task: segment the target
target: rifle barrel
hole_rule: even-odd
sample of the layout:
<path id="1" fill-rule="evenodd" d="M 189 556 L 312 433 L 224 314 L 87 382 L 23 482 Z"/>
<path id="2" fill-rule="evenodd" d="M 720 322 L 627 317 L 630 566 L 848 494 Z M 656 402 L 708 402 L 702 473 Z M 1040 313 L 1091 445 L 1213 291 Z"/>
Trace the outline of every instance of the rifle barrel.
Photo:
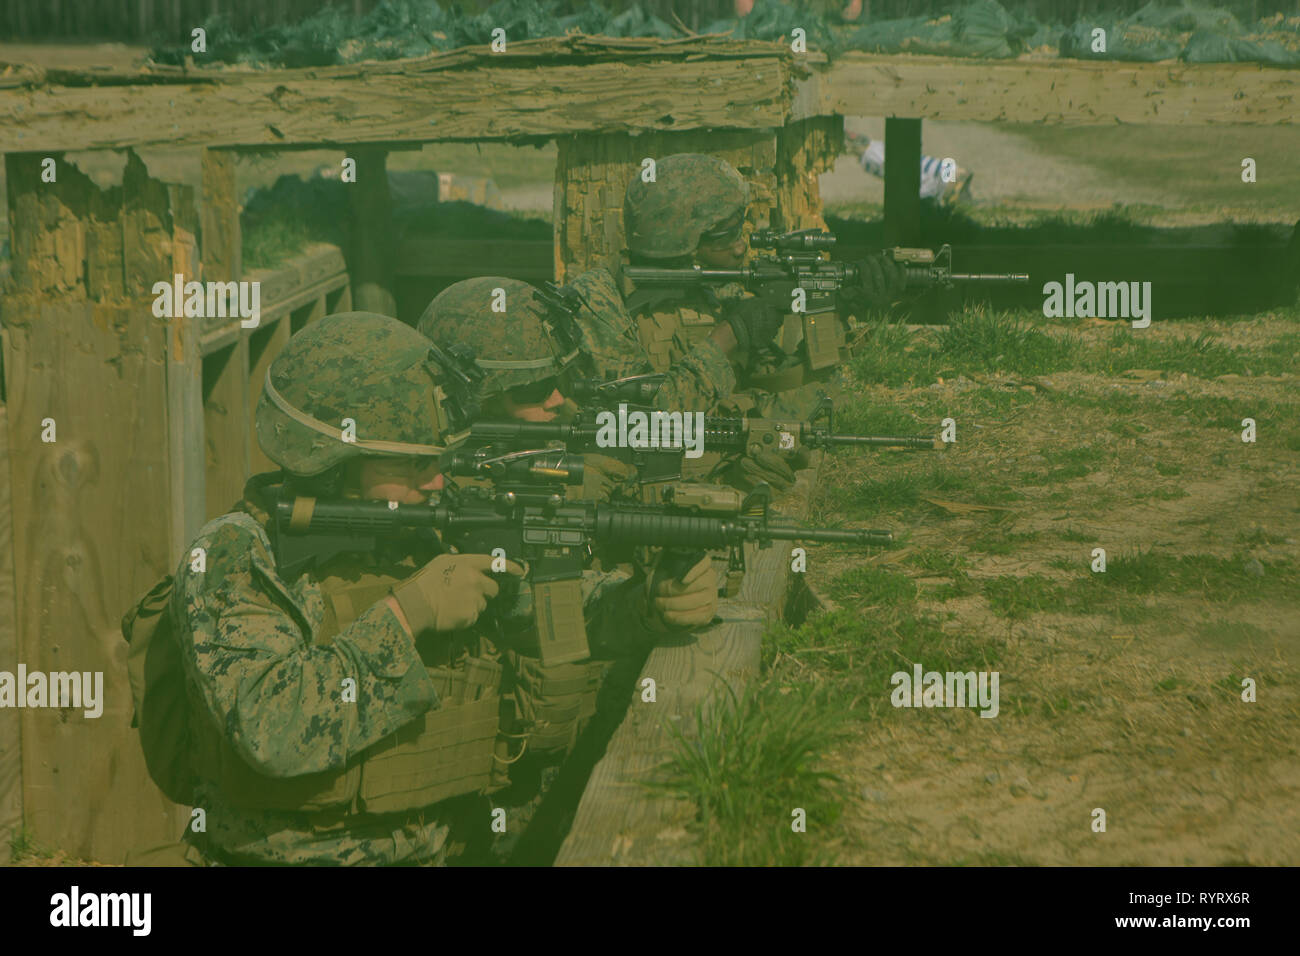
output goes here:
<path id="1" fill-rule="evenodd" d="M 762 531 L 773 540 L 803 540 L 817 542 L 861 544 L 888 544 L 893 542 L 893 532 L 888 530 L 868 529 L 838 530 L 830 529 L 811 529 L 785 525 L 766 525 Z"/>
<path id="2" fill-rule="evenodd" d="M 958 282 L 991 283 L 1028 283 L 1030 278 L 1028 274 L 963 274 L 953 273 L 950 277 L 951 281 Z"/>
<path id="3" fill-rule="evenodd" d="M 644 284 L 656 284 L 660 283 L 679 284 L 683 282 L 715 280 L 725 282 L 743 281 L 751 275 L 747 270 L 735 269 L 704 269 L 697 267 L 673 269 L 650 267 L 627 267 L 622 271 L 633 283 Z"/>
<path id="4" fill-rule="evenodd" d="M 927 450 L 934 450 L 936 440 L 927 436 L 871 436 L 849 435 L 820 435 L 814 440 L 816 444 L 830 446 L 898 447 Z"/>

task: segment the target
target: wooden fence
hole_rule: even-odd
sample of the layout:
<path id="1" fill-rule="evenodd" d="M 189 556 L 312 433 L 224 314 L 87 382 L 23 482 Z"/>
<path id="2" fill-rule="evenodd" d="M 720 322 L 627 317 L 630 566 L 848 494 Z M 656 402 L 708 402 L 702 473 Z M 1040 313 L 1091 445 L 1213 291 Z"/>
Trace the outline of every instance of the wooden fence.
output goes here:
<path id="1" fill-rule="evenodd" d="M 0 667 L 24 663 L 30 672 L 73 670 L 103 673 L 103 712 L 97 719 L 57 708 L 0 709 L 0 841 L 7 851 L 10 832 L 21 820 L 42 844 L 104 862 L 120 863 L 129 849 L 179 837 L 186 811 L 167 802 L 148 777 L 133 730 L 119 621 L 128 604 L 174 567 L 201 525 L 238 501 L 248 474 L 273 467 L 255 442 L 252 416 L 266 369 L 292 332 L 331 312 L 351 308 L 349 278 L 339 249 L 318 244 L 276 270 L 241 274 L 233 155 L 207 150 L 203 162 L 203 208 L 196 214 L 194 190 L 153 181 L 132 153 L 122 185 L 103 190 L 66 164 L 54 189 L 41 189 L 36 156 L 6 156 L 13 230 L 13 277 L 1 301 L 7 402 L 0 409 Z M 260 323 L 255 329 L 242 329 L 239 319 L 154 318 L 151 284 L 174 273 L 261 282 Z M 54 419 L 55 441 L 41 440 L 46 420 Z"/>

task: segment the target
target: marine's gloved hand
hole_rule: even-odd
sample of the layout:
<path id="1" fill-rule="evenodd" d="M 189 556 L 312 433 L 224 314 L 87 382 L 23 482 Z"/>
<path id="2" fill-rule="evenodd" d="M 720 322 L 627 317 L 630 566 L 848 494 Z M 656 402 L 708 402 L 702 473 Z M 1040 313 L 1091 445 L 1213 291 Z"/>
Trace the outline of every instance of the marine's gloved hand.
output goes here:
<path id="1" fill-rule="evenodd" d="M 635 467 L 608 456 L 597 454 L 584 454 L 583 458 L 584 470 L 582 496 L 584 500 L 604 501 L 609 499 L 615 488 L 635 474 Z"/>
<path id="2" fill-rule="evenodd" d="M 851 301 L 855 307 L 869 310 L 887 308 L 895 301 L 902 297 L 906 286 L 906 269 L 885 255 L 874 255 L 859 263 L 859 283 L 851 292 Z"/>
<path id="3" fill-rule="evenodd" d="M 705 555 L 679 579 L 665 575 L 657 575 L 653 578 L 650 606 L 655 617 L 666 626 L 678 628 L 702 627 L 711 622 L 718 610 L 718 581 L 710 557 Z"/>
<path id="4" fill-rule="evenodd" d="M 754 352 L 770 344 L 784 323 L 786 311 L 779 297 L 771 295 L 759 297 L 749 297 L 729 301 L 724 308 L 723 317 L 730 325 L 737 340 L 739 353 L 752 358 Z"/>
<path id="5" fill-rule="evenodd" d="M 787 490 L 793 486 L 795 479 L 794 471 L 779 452 L 761 450 L 750 455 L 746 455 L 733 462 L 725 471 L 724 478 L 727 484 L 745 491 L 752 490 L 758 483 L 766 482 L 775 494 Z"/>
<path id="6" fill-rule="evenodd" d="M 451 631 L 466 628 L 473 624 L 485 608 L 488 600 L 499 593 L 499 584 L 489 573 L 494 558 L 490 555 L 474 554 L 444 554 L 436 557 L 394 588 L 392 592 L 415 636 L 426 630 Z M 512 561 L 506 561 L 506 569 L 511 574 L 524 575 L 524 568 Z"/>

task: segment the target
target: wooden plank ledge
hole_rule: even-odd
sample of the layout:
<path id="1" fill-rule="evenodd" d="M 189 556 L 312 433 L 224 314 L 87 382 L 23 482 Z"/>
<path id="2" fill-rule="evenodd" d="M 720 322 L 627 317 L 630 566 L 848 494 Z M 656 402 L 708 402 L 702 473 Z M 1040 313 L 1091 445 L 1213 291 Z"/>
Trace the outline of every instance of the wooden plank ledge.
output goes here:
<path id="1" fill-rule="evenodd" d="M 641 670 L 627 714 L 594 769 L 578 807 L 574 823 L 556 859 L 556 865 L 682 865 L 694 862 L 694 842 L 687 828 L 696 813 L 693 803 L 653 792 L 643 785 L 672 754 L 669 722 L 693 722 L 697 706 L 709 702 L 723 681 L 737 693 L 760 672 L 762 637 L 768 623 L 781 617 L 791 576 L 789 550 L 795 543 L 775 542 L 768 549 L 746 548 L 746 577 L 737 598 L 720 601 L 719 621 L 694 635 L 688 644 L 654 647 Z M 782 498 L 781 515 L 804 521 L 822 456 L 816 454 L 811 467 L 797 473 L 795 487 Z M 641 681 L 651 677 L 656 683 L 656 703 L 641 702 Z"/>
<path id="2" fill-rule="evenodd" d="M 1038 60 L 999 60 L 850 53 L 837 57 L 831 64 L 815 66 L 810 76 L 798 83 L 791 120 L 827 114 L 916 117 L 934 120 L 1016 122 L 1073 125 L 1166 125 L 1293 124 L 1300 120 L 1300 70 L 1269 67 L 1254 63 L 1189 64 L 1177 61 L 1146 63 L 1060 59 Z"/>

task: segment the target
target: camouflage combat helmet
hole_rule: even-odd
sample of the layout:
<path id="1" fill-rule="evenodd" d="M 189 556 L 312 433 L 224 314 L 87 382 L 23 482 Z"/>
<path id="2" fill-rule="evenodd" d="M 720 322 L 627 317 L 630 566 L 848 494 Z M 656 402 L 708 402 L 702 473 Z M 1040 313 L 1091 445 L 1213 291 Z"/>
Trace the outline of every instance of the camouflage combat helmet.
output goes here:
<path id="1" fill-rule="evenodd" d="M 431 359 L 429 342 L 413 328 L 395 319 L 369 312 L 350 312 L 324 317 L 294 335 L 268 369 L 256 411 L 256 436 L 266 454 L 289 472 L 304 476 L 315 476 L 348 459 L 359 456 L 439 456 L 448 430 L 437 381 L 438 367 Z M 355 421 L 355 441 L 343 441 L 344 418 Z"/>
<path id="2" fill-rule="evenodd" d="M 488 276 L 459 281 L 442 291 L 428 306 L 416 325 L 419 331 L 443 348 L 459 346 L 471 348 L 477 365 L 483 374 L 479 395 L 484 400 L 518 386 L 529 385 L 564 373 L 579 357 L 578 334 L 570 318 L 552 304 L 554 297 L 521 280 Z M 505 312 L 496 312 L 491 308 L 497 288 L 505 293 Z"/>
<path id="3" fill-rule="evenodd" d="M 674 258 L 694 253 L 705 233 L 732 218 L 743 215 L 748 203 L 748 185 L 735 168 L 721 159 L 701 154 L 670 155 L 656 162 L 656 182 L 645 183 L 638 173 L 625 194 L 624 215 L 628 250 L 634 255 L 652 258 Z"/>

